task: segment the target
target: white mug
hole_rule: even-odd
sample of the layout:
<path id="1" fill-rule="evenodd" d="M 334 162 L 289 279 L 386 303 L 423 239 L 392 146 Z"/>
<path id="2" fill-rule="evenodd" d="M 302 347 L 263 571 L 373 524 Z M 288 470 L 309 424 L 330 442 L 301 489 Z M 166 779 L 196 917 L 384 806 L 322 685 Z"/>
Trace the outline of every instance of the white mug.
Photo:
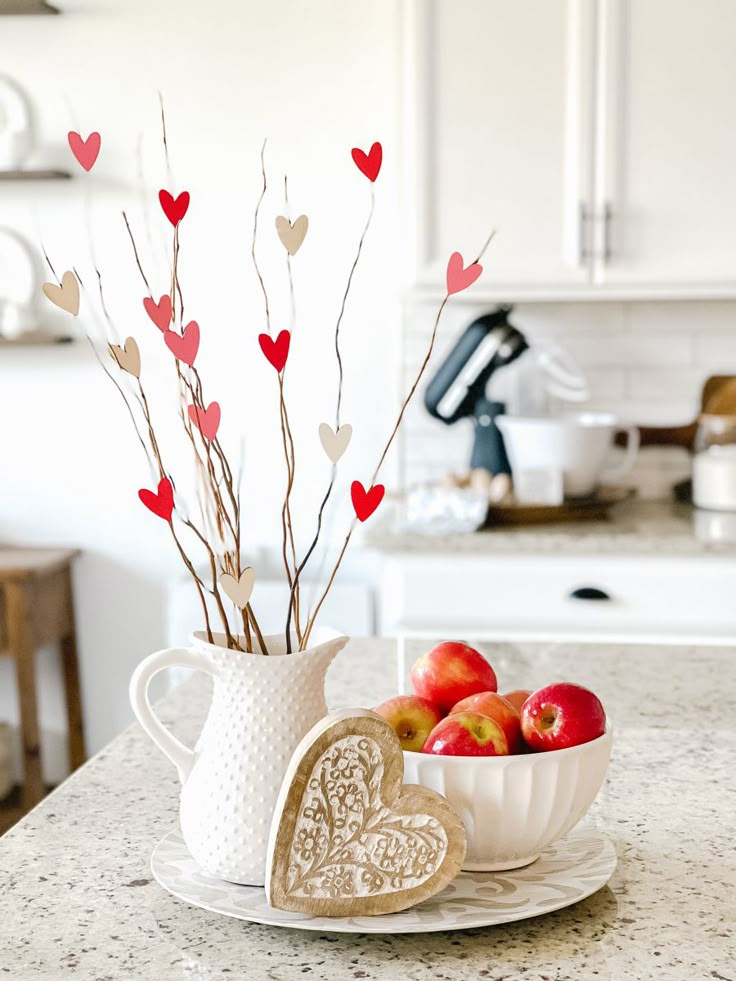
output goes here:
<path id="1" fill-rule="evenodd" d="M 621 425 L 613 415 L 608 413 L 586 412 L 554 417 L 531 417 L 497 416 L 495 421 L 502 433 L 512 473 L 534 470 L 562 471 L 565 494 L 572 497 L 580 497 L 592 494 L 600 483 L 618 483 L 633 469 L 639 447 L 639 434 L 636 426 Z M 628 437 L 624 458 L 617 466 L 606 465 L 617 431 L 625 431 Z"/>

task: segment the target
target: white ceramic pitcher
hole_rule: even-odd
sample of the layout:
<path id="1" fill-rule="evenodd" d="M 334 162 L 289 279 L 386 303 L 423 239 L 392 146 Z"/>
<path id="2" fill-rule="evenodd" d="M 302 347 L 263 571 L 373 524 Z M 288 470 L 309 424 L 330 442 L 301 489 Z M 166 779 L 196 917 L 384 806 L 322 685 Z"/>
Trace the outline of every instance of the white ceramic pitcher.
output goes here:
<path id="1" fill-rule="evenodd" d="M 150 655 L 136 668 L 130 683 L 130 700 L 139 722 L 157 746 L 176 766 L 182 785 L 180 800 L 181 831 L 190 853 L 206 872 L 234 883 L 264 885 L 267 845 L 272 817 L 281 783 L 294 750 L 305 734 L 327 713 L 323 685 L 329 665 L 349 639 L 326 627 L 313 631 L 314 644 L 307 650 L 286 655 L 284 634 L 265 637 L 269 656 L 227 650 L 223 636 L 215 634 L 215 644 L 206 643 L 204 632 L 195 632 L 189 649 L 167 649 Z M 153 676 L 167 667 L 184 667 L 203 671 L 213 677 L 213 695 L 209 713 L 194 750 L 185 746 L 163 725 L 152 710 L 147 691 Z"/>

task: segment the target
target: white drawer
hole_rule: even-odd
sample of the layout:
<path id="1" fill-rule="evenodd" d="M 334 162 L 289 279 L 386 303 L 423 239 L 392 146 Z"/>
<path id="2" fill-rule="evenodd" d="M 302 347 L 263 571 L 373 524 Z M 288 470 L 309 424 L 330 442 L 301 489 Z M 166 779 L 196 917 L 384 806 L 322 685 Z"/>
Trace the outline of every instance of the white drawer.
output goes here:
<path id="1" fill-rule="evenodd" d="M 401 632 L 432 635 L 437 632 L 459 636 L 574 638 L 645 640 L 690 643 L 736 643 L 736 560 L 732 557 L 676 558 L 568 556 L 560 557 L 490 557 L 422 554 L 387 558 L 382 601 L 382 632 Z M 587 588 L 600 591 L 606 598 L 593 599 L 575 591 Z"/>

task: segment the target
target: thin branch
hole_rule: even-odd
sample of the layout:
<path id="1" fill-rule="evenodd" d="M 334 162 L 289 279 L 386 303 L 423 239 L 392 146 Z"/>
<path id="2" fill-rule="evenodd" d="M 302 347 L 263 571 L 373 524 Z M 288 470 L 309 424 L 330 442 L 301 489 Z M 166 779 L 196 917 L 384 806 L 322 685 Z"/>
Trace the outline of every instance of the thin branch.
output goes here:
<path id="1" fill-rule="evenodd" d="M 122 214 L 133 250 L 135 261 L 140 274 L 146 287 L 149 296 L 153 297 L 152 291 L 142 266 L 136 244 L 126 212 L 123 209 Z"/>
<path id="2" fill-rule="evenodd" d="M 336 409 L 336 431 L 339 429 L 343 382 L 343 369 L 342 358 L 339 345 L 339 337 L 341 325 L 354 274 L 360 258 L 364 242 L 373 217 L 375 202 L 375 192 L 371 184 L 371 203 L 368 216 L 360 238 L 355 256 L 348 277 L 335 329 L 334 343 L 339 375 Z"/>
<path id="3" fill-rule="evenodd" d="M 260 156 L 262 177 L 262 190 L 255 209 L 254 218 L 252 239 L 251 254 L 253 265 L 257 275 L 264 298 L 267 333 L 271 336 L 271 330 L 270 311 L 268 297 L 263 278 L 258 265 L 256 254 L 256 246 L 259 212 L 267 190 L 267 181 L 264 156 L 267 140 L 264 140 L 261 150 Z"/>
<path id="4" fill-rule="evenodd" d="M 448 292 L 444 297 L 437 311 L 434 322 L 427 351 L 411 387 L 401 406 L 397 420 L 385 445 L 371 479 L 371 487 L 375 481 L 396 435 L 406 410 L 414 395 L 432 355 L 441 317 L 450 295 Z M 332 585 L 356 526 L 356 519 L 354 517 L 326 586 L 315 608 L 312 612 L 304 632 L 302 649 L 306 648 L 315 621 L 321 607 Z M 479 262 L 495 235 L 495 230 L 489 236 L 473 263 Z"/>
<path id="5" fill-rule="evenodd" d="M 202 582 L 178 538 L 175 531 L 173 521 L 170 519 L 169 524 L 171 532 L 181 557 L 187 568 L 194 580 L 202 604 L 205 620 L 208 643 L 212 644 L 214 640 L 211 628 L 207 606 Z"/>
<path id="6" fill-rule="evenodd" d="M 281 514 L 282 526 L 282 556 L 288 584 L 291 589 L 296 568 L 296 558 L 289 500 L 293 482 L 293 463 L 294 449 L 283 392 L 283 370 L 279 375 L 279 407 L 282 442 L 287 470 L 287 487 Z M 251 249 L 251 256 L 264 299 L 267 333 L 272 335 L 268 295 L 258 263 L 256 252 L 259 213 L 267 190 L 267 178 L 265 166 L 265 150 L 267 141 L 264 140 L 260 155 L 262 179 L 262 190 L 255 209 Z M 290 544 L 294 566 L 289 565 L 288 550 Z M 287 652 L 290 652 L 290 636 L 286 637 Z"/>
<path id="7" fill-rule="evenodd" d="M 60 286 L 61 282 L 53 266 L 45 248 L 43 241 L 41 239 L 41 247 L 44 258 L 52 274 L 56 280 L 57 284 Z"/>
<path id="8" fill-rule="evenodd" d="M 167 135 L 166 119 L 163 95 L 159 90 L 160 119 L 162 131 L 162 139 L 168 178 L 171 183 L 172 172 L 169 155 Z"/>
<path id="9" fill-rule="evenodd" d="M 373 186 L 371 186 L 371 202 L 368 216 L 361 234 L 345 287 L 335 328 L 334 346 L 338 365 L 338 388 L 336 406 L 336 433 L 340 427 L 340 415 L 343 385 L 343 366 L 339 343 L 340 329 L 352 283 L 354 274 L 360 259 L 364 242 L 372 220 L 375 206 L 375 197 Z M 291 592 L 292 598 L 299 595 L 299 580 L 302 573 L 318 544 L 321 532 L 324 512 L 335 484 L 336 468 L 333 466 L 329 485 L 320 506 L 315 534 L 302 562 L 297 569 L 295 574 Z M 291 610 L 290 608 L 287 620 L 287 637 L 289 628 Z"/>

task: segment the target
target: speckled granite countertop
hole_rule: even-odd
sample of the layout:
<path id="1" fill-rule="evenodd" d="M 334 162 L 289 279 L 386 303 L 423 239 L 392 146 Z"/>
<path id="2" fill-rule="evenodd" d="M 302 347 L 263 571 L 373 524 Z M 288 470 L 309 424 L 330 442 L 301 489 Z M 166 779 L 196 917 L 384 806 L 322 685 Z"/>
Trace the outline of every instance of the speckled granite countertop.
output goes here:
<path id="1" fill-rule="evenodd" d="M 430 535 L 398 529 L 392 517 L 383 518 L 367 528 L 363 541 L 366 546 L 388 553 L 445 552 L 479 555 L 510 554 L 553 554 L 557 555 L 596 554 L 655 556 L 669 555 L 682 556 L 717 554 L 736 556 L 736 514 L 715 514 L 668 501 L 641 501 L 635 499 L 613 506 L 606 520 L 564 522 L 523 526 L 502 526 L 469 534 L 444 534 Z"/>
<path id="2" fill-rule="evenodd" d="M 177 785 L 174 770 L 135 725 L 123 733 L 0 841 L 0 976 L 17 981 L 128 981 L 242 981 L 246 979 L 329 979 L 553 981 L 736 980 L 736 768 L 736 652 L 713 649 L 487 645 L 504 687 L 532 687 L 564 677 L 592 686 L 604 700 L 616 730 L 610 776 L 588 818 L 614 838 L 620 862 L 609 886 L 576 906 L 518 924 L 456 933 L 374 937 L 301 933 L 221 918 L 175 900 L 150 879 L 149 856 L 155 844 L 176 823 Z M 373 705 L 394 693 L 394 645 L 387 641 L 355 641 L 337 658 L 327 678 L 330 705 Z M 184 738 L 193 738 L 207 705 L 206 681 L 197 677 L 165 701 L 161 713 Z"/>

